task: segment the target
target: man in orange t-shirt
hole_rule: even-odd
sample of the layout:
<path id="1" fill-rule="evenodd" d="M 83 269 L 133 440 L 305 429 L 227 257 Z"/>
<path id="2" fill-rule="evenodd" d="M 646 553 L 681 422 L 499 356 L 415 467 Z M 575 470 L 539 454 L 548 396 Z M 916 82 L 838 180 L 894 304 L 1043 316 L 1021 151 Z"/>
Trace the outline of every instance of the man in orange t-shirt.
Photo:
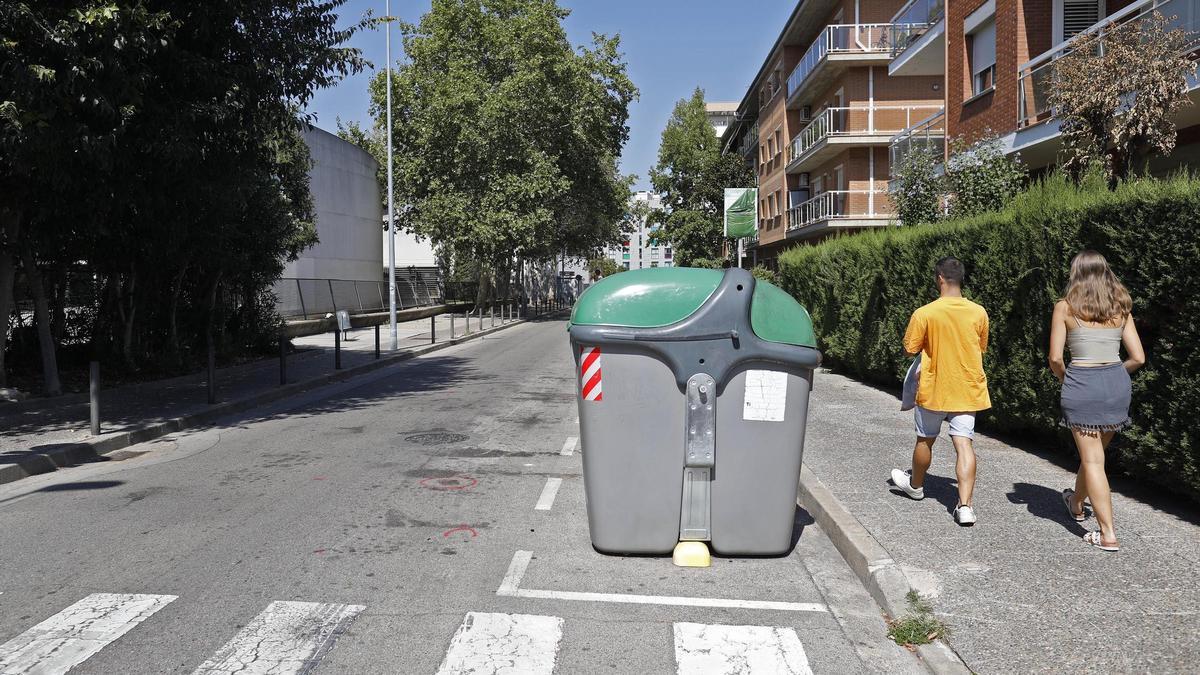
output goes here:
<path id="1" fill-rule="evenodd" d="M 976 470 L 973 440 L 976 412 L 991 408 L 982 356 L 988 347 L 988 315 L 981 306 L 964 298 L 961 292 L 965 269 L 958 259 L 947 257 L 937 262 L 935 269 L 940 298 L 913 312 L 904 337 L 904 349 L 910 356 L 921 355 L 921 369 L 916 399 L 915 418 L 916 441 L 910 473 L 895 468 L 891 473 L 892 483 L 914 499 L 924 499 L 923 483 L 932 458 L 932 448 L 944 422 L 949 422 L 949 434 L 957 454 L 956 472 L 958 483 L 959 500 L 954 512 L 955 521 L 965 527 L 977 522 L 972 501 Z"/>

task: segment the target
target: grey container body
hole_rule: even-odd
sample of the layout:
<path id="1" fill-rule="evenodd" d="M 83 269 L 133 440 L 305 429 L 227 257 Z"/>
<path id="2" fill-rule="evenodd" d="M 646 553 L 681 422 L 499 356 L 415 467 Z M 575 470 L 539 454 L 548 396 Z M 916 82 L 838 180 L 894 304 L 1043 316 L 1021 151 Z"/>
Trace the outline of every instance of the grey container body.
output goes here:
<path id="1" fill-rule="evenodd" d="M 579 400 L 581 441 L 588 520 L 593 546 L 602 553 L 669 554 L 680 539 L 683 480 L 685 466 L 686 398 L 679 392 L 672 370 L 661 361 L 616 345 L 601 346 L 602 401 Z M 787 374 L 786 402 L 782 421 L 744 420 L 747 367 L 736 370 L 716 400 L 716 455 L 711 477 L 711 548 L 722 555 L 781 555 L 791 550 L 798 484 L 812 375 Z"/>

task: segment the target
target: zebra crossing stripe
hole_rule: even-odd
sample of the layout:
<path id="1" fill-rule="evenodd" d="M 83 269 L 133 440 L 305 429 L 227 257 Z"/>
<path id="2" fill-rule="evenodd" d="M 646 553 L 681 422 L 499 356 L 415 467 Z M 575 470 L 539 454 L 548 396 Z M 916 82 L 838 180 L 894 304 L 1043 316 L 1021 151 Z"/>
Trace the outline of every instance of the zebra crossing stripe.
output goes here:
<path id="1" fill-rule="evenodd" d="M 581 347 L 582 358 L 580 367 L 581 379 L 581 394 L 584 401 L 603 401 L 600 351 L 599 347 Z"/>
<path id="2" fill-rule="evenodd" d="M 710 625 L 691 623 L 674 623 L 674 631 L 677 674 L 729 675 L 749 673 L 766 673 L 794 675 L 812 675 L 804 649 L 795 631 L 785 627 L 720 625 Z"/>
<path id="3" fill-rule="evenodd" d="M 438 670 L 438 675 L 518 673 L 522 675 L 552 675 L 562 635 L 563 618 L 548 616 L 469 612 L 452 639 L 450 647 Z"/>
<path id="4" fill-rule="evenodd" d="M 84 598 L 0 646 L 0 672 L 5 675 L 21 673 L 64 673 L 85 661 L 178 597 L 173 595 L 119 594 L 96 593 Z"/>
<path id="5" fill-rule="evenodd" d="M 365 608 L 357 605 L 284 601 L 274 601 L 270 605 L 195 671 L 195 675 L 266 673 L 279 674 L 308 672 L 331 650 L 337 638 Z"/>

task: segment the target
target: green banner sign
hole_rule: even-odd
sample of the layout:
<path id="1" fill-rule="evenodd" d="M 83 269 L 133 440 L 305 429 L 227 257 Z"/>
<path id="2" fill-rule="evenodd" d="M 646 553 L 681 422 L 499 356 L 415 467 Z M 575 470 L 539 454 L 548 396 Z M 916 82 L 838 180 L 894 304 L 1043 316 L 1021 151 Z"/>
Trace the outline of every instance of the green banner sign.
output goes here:
<path id="1" fill-rule="evenodd" d="M 726 188 L 724 192 L 724 231 L 726 236 L 732 238 L 751 237 L 756 232 L 758 219 L 757 204 L 757 188 Z"/>

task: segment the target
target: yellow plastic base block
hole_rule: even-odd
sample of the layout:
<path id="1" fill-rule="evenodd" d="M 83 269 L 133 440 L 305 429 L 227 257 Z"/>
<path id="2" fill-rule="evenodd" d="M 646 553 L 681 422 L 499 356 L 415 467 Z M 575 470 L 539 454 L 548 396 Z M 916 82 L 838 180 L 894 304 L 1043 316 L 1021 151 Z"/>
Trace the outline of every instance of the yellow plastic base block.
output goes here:
<path id="1" fill-rule="evenodd" d="M 674 549 L 673 560 L 674 565 L 682 567 L 709 567 L 711 563 L 711 558 L 707 543 L 700 541 L 684 541 L 678 543 Z"/>

